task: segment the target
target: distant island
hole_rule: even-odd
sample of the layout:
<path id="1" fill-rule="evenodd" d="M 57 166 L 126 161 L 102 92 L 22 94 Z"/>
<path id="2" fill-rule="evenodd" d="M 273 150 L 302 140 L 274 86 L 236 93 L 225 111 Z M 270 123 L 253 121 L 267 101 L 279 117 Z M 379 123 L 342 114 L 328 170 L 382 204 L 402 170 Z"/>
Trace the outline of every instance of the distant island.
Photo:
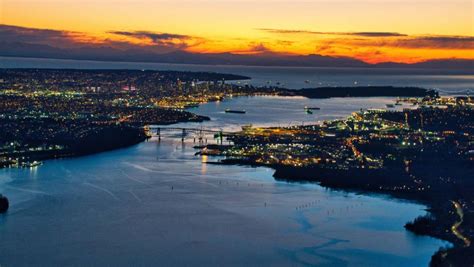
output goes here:
<path id="1" fill-rule="evenodd" d="M 308 98 L 320 98 L 343 97 L 434 97 L 438 95 L 437 91 L 416 87 L 404 87 L 382 86 L 357 86 L 355 87 L 329 87 L 307 88 L 295 91 L 296 95 L 304 96 Z"/>
<path id="2" fill-rule="evenodd" d="M 282 55 L 278 54 L 266 55 L 250 55 L 227 53 L 192 53 L 184 51 L 176 51 L 168 53 L 160 54 L 144 51 L 130 50 L 121 50 L 105 47 L 61 49 L 47 45 L 0 41 L 0 56 L 16 58 L 70 59 L 71 60 L 86 60 L 112 62 L 133 62 L 173 64 L 221 65 L 250 66 L 275 67 L 306 67 L 329 68 L 356 68 L 379 69 L 396 69 L 400 70 L 423 69 L 430 70 L 435 73 L 470 74 L 474 73 L 474 60 L 466 59 L 448 59 L 430 60 L 423 62 L 409 64 L 390 62 L 375 64 L 371 64 L 349 57 L 340 57 L 326 56 L 314 54 L 310 55 Z"/>

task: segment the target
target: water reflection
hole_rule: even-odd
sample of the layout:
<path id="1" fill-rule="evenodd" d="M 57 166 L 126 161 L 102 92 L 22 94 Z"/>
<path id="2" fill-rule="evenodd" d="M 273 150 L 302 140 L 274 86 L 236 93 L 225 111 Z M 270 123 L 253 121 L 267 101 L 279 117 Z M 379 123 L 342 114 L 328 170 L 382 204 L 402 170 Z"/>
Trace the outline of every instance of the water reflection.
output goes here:
<path id="1" fill-rule="evenodd" d="M 202 155 L 201 158 L 201 163 L 202 161 L 201 168 L 201 173 L 202 175 L 206 175 L 207 171 L 207 167 L 208 157 L 207 155 Z"/>

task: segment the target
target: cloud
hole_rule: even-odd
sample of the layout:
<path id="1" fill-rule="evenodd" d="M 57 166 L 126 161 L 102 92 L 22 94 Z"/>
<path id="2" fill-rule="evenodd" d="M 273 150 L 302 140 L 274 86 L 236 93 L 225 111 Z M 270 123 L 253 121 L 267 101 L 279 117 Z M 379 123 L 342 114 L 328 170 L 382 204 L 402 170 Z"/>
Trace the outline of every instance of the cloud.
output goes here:
<path id="1" fill-rule="evenodd" d="M 202 43 L 205 39 L 195 37 L 188 35 L 169 33 L 154 32 L 146 31 L 110 31 L 106 33 L 121 36 L 132 39 L 134 43 L 141 43 L 141 45 L 156 46 L 164 48 L 169 48 L 173 49 L 182 50 Z"/>
<path id="2" fill-rule="evenodd" d="M 333 39 L 329 42 L 334 45 L 349 45 L 355 47 L 384 47 L 391 48 L 414 49 L 427 49 L 450 50 L 470 50 L 474 49 L 474 37 L 464 36 L 407 36 L 407 37 L 383 39 L 355 39 L 347 38 Z"/>
<path id="3" fill-rule="evenodd" d="M 350 36 L 373 37 L 393 37 L 408 36 L 405 34 L 403 34 L 395 32 L 325 32 L 319 31 L 297 30 L 278 29 L 264 28 L 257 28 L 257 30 L 276 34 L 301 34 L 324 35 L 346 35 Z"/>
<path id="4" fill-rule="evenodd" d="M 47 45 L 60 48 L 104 47 L 111 47 L 124 50 L 129 49 L 143 49 L 154 52 L 163 53 L 178 50 L 183 50 L 204 43 L 206 40 L 202 38 L 179 34 L 144 31 L 110 31 L 106 33 L 110 35 L 96 36 L 80 32 L 45 29 L 40 29 L 0 24 L 0 40 L 4 42 L 9 42 L 35 44 Z"/>
<path id="5" fill-rule="evenodd" d="M 263 43 L 255 43 L 257 44 L 252 44 L 249 50 L 255 52 L 262 53 L 271 52 L 271 50 Z"/>
<path id="6" fill-rule="evenodd" d="M 397 40 L 391 44 L 389 44 L 397 47 L 410 48 L 415 48 L 444 49 L 458 49 L 467 50 L 474 49 L 474 37 L 470 36 L 421 36 L 407 39 L 403 39 Z"/>
<path id="7" fill-rule="evenodd" d="M 0 25 L 0 40 L 8 42 L 17 42 L 38 44 L 49 45 L 53 44 L 57 47 L 73 47 L 79 44 L 89 43 L 98 41 L 85 34 L 79 32 L 44 29 L 38 29 L 7 25 Z"/>
<path id="8" fill-rule="evenodd" d="M 368 31 L 352 32 L 321 32 L 301 30 L 269 29 L 258 29 L 269 33 L 280 34 L 284 36 L 268 36 L 259 40 L 244 38 L 210 39 L 201 37 L 175 33 L 144 31 L 123 31 L 115 30 L 96 35 L 82 32 L 47 29 L 40 29 L 0 24 L 0 45 L 14 51 L 24 48 L 21 52 L 12 53 L 16 55 L 30 55 L 40 48 L 46 56 L 52 48 L 62 48 L 61 57 L 67 57 L 69 53 L 74 52 L 79 59 L 81 55 L 91 54 L 95 57 L 103 56 L 104 51 L 113 51 L 115 58 L 123 58 L 131 54 L 135 55 L 164 54 L 176 51 L 184 51 L 197 54 L 202 53 L 231 53 L 245 55 L 261 55 L 269 58 L 278 56 L 315 54 L 339 57 L 349 57 L 361 59 L 367 62 L 377 62 L 393 60 L 404 62 L 412 62 L 436 58 L 474 58 L 474 36 L 426 35 L 410 35 L 393 32 L 372 32 Z M 310 34 L 305 37 L 298 34 Z M 426 51 L 430 49 L 437 51 Z"/>
<path id="9" fill-rule="evenodd" d="M 106 33 L 134 39 L 135 42 L 142 42 L 142 45 L 148 45 L 153 46 L 164 47 L 181 50 L 202 44 L 207 41 L 204 38 L 187 35 L 170 33 L 166 33 L 146 31 L 110 31 Z"/>
<path id="10" fill-rule="evenodd" d="M 258 30 L 274 34 L 297 34 L 320 35 L 329 35 L 338 36 L 331 39 L 319 40 L 320 44 L 318 50 L 321 51 L 331 49 L 335 46 L 343 46 L 347 45 L 363 47 L 392 47 L 412 49 L 457 49 L 461 50 L 474 49 L 474 36 L 428 35 L 411 35 L 395 32 L 325 32 L 302 30 L 273 29 L 267 28 L 259 28 Z"/>
<path id="11" fill-rule="evenodd" d="M 407 36 L 409 35 L 393 32 L 352 32 L 350 33 L 345 33 L 345 35 L 352 35 L 366 37 L 396 37 Z M 344 35 L 344 33 L 341 33 L 341 35 Z"/>
<path id="12" fill-rule="evenodd" d="M 112 34 L 125 36 L 134 38 L 139 39 L 147 39 L 151 41 L 156 44 L 167 44 L 171 43 L 175 41 L 184 41 L 189 40 L 193 38 L 192 36 L 178 34 L 166 33 L 158 33 L 147 31 L 109 31 L 108 33 Z"/>
<path id="13" fill-rule="evenodd" d="M 257 28 L 256 30 L 270 33 L 281 34 L 324 34 L 323 32 L 319 32 L 303 30 L 297 30 L 281 29 L 263 28 Z"/>
<path id="14" fill-rule="evenodd" d="M 239 49 L 235 49 L 229 52 L 234 54 L 245 55 L 274 55 L 279 54 L 281 53 L 277 53 L 270 49 L 268 44 L 264 42 L 247 42 L 243 47 Z"/>

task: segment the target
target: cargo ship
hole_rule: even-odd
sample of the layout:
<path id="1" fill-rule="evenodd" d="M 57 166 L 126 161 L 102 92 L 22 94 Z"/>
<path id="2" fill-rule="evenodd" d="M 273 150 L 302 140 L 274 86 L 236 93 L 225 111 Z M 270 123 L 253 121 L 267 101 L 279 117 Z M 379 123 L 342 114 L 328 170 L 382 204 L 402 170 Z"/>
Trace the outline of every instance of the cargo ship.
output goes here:
<path id="1" fill-rule="evenodd" d="M 320 108 L 318 107 L 311 107 L 305 106 L 304 109 L 306 111 L 311 110 L 309 111 L 314 110 L 320 110 Z"/>
<path id="2" fill-rule="evenodd" d="M 225 113 L 233 113 L 240 114 L 244 114 L 247 112 L 244 110 L 239 110 L 225 109 Z"/>

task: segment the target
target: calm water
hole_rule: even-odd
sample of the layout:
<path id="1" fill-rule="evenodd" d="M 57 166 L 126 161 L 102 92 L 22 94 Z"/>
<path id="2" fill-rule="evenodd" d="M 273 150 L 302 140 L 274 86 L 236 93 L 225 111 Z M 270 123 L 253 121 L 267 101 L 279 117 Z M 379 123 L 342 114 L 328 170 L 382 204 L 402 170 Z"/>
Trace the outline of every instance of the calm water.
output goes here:
<path id="1" fill-rule="evenodd" d="M 377 97 L 367 98 L 355 98 L 309 99 L 301 97 L 285 97 L 264 96 L 260 97 L 240 97 L 220 102 L 216 102 L 207 104 L 195 109 L 188 109 L 192 112 L 211 117 L 211 121 L 205 123 L 204 127 L 215 129 L 226 129 L 235 131 L 240 130 L 242 125 L 246 125 L 251 124 L 255 126 L 284 126 L 320 123 L 324 120 L 329 120 L 346 117 L 353 112 L 361 109 L 376 108 L 385 108 L 386 104 L 395 103 L 394 98 Z M 248 111 L 245 115 L 239 114 L 227 114 L 224 112 L 226 108 Z M 313 107 L 320 107 L 321 111 L 313 111 L 314 113 L 310 115 L 304 111 L 304 106 Z M 179 125 L 183 127 L 193 126 L 200 127 L 201 123 L 184 123 Z M 403 105 L 401 106 L 396 106 L 397 109 L 412 108 L 412 105 Z"/>
<path id="2" fill-rule="evenodd" d="M 95 69 L 140 69 L 163 70 L 192 71 L 204 71 L 237 74 L 252 77 L 251 81 L 241 81 L 242 84 L 249 83 L 254 85 L 263 86 L 269 84 L 295 89 L 310 87 L 333 86 L 356 86 L 379 85 L 406 86 L 415 86 L 438 89 L 443 94 L 465 94 L 469 92 L 474 93 L 474 70 L 455 71 L 451 70 L 407 69 L 381 69 L 359 68 L 319 68 L 297 67 L 267 67 L 245 66 L 226 66 L 175 64 L 143 63 L 115 62 L 86 61 L 70 60 L 16 58 L 0 57 L 0 68 L 72 68 Z"/>
<path id="3" fill-rule="evenodd" d="M 181 265 L 198 265 L 353 266 L 426 266 L 432 254 L 447 243 L 427 237 L 417 237 L 403 229 L 404 223 L 424 213 L 424 207 L 416 204 L 397 201 L 381 196 L 365 196 L 328 190 L 313 184 L 275 182 L 271 169 L 207 165 L 200 161 L 213 160 L 195 156 L 191 141 L 184 144 L 172 137 L 180 133 L 167 132 L 160 144 L 155 139 L 129 148 L 85 157 L 48 161 L 41 167 L 33 169 L 12 169 L 0 170 L 0 191 L 10 198 L 12 205 L 7 215 L 0 217 L 0 266 L 41 265 Z M 255 125 L 286 124 L 290 121 L 301 123 L 342 116 L 363 107 L 381 107 L 391 99 L 358 99 L 307 100 L 299 98 L 285 98 L 255 97 L 235 99 L 219 103 L 209 103 L 193 111 L 210 116 L 215 120 L 204 123 L 202 127 L 236 129 L 241 124 L 251 123 Z M 248 110 L 246 115 L 226 114 L 222 112 L 227 107 L 240 107 Z M 317 105 L 323 109 L 313 115 L 305 115 L 302 109 L 303 105 Z"/>

